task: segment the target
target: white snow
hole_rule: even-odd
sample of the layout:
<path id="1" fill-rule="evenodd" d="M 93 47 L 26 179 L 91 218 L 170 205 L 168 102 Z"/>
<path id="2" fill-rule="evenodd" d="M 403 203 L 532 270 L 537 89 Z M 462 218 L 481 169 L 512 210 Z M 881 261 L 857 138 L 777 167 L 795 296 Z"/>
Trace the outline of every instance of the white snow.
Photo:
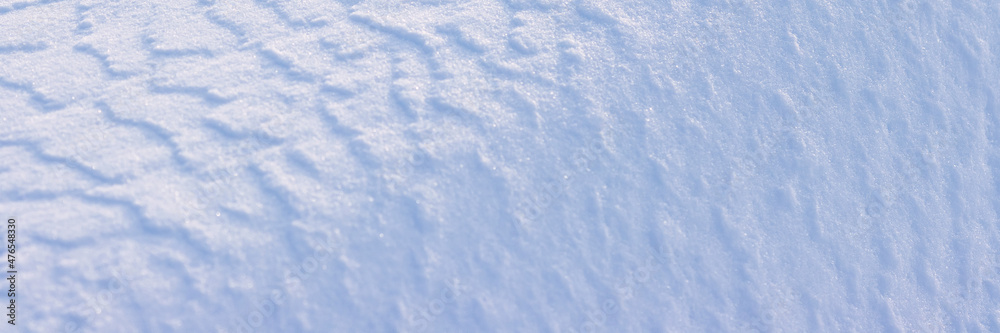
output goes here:
<path id="1" fill-rule="evenodd" d="M 37 332 L 1000 332 L 1000 2 L 925 0 L 858 1 L 356 0 L 178 0 L 174 1 L 0 0 L 0 214 L 18 218 L 18 324 L 2 331 Z"/>

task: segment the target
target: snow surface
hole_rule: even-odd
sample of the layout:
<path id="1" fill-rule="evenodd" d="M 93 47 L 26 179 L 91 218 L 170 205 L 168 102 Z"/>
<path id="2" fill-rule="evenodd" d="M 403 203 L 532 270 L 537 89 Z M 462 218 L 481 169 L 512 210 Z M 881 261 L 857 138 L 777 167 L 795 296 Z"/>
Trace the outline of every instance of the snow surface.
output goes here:
<path id="1" fill-rule="evenodd" d="M 1000 332 L 1000 2 L 972 0 L 803 1 L 413 0 L 170 0 L 0 0 L 0 214 L 18 217 L 20 265 L 18 323 L 10 332 Z"/>

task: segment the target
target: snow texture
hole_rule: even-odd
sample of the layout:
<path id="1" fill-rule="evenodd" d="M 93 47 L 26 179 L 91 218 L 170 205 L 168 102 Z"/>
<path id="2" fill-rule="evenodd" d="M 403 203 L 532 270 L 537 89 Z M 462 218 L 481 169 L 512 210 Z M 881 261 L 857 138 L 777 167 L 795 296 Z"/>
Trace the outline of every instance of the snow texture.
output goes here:
<path id="1" fill-rule="evenodd" d="M 0 213 L 18 218 L 20 269 L 17 325 L 8 332 L 1000 332 L 1000 2 L 983 0 L 769 1 L 731 0 L 299 0 L 0 0 Z"/>

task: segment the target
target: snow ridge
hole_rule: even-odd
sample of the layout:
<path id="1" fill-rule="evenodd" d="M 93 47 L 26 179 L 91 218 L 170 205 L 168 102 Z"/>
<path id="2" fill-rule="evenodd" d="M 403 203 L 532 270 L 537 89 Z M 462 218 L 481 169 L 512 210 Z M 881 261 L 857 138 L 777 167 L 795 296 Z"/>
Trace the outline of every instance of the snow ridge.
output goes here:
<path id="1" fill-rule="evenodd" d="M 42 0 L 0 2 L 0 211 L 18 217 L 24 251 L 22 332 L 497 332 L 1000 331 L 1000 200 L 1000 115 L 997 97 L 1000 5 L 984 1 L 827 2 L 524 0 L 483 1 L 231 0 L 145 1 Z"/>

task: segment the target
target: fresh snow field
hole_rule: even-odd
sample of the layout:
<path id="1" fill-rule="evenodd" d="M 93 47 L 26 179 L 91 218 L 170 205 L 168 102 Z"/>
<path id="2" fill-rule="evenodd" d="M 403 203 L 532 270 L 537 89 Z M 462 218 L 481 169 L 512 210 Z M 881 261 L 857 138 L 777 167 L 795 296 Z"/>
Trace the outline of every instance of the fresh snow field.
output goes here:
<path id="1" fill-rule="evenodd" d="M 0 323 L 7 332 L 1000 332 L 1000 2 L 984 0 L 762 1 L 736 0 L 299 0 L 0 0 L 0 214 L 17 220 L 17 325 Z"/>

